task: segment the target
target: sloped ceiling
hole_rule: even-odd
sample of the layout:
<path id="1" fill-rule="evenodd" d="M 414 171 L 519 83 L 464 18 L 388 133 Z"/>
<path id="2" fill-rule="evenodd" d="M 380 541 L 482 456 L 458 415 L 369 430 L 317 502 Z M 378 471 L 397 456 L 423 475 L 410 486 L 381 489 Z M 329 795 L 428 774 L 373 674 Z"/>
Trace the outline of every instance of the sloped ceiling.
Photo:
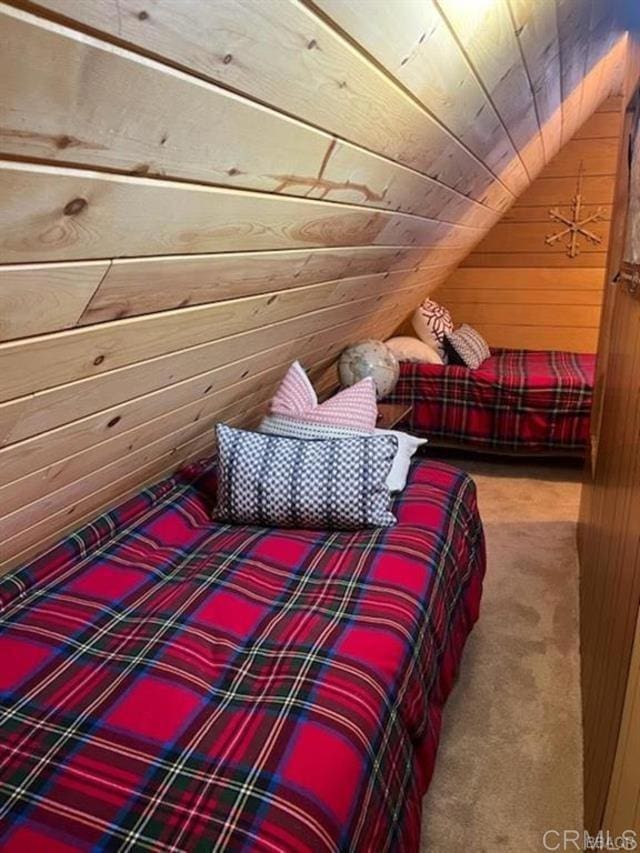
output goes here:
<path id="1" fill-rule="evenodd" d="M 252 424 L 291 358 L 300 357 L 326 385 L 334 378 L 327 369 L 345 342 L 365 336 L 387 336 L 427 291 L 442 282 L 618 82 L 625 46 L 612 3 L 603 0 L 318 0 L 314 5 L 286 0 L 43 0 L 0 5 L 0 157 L 0 488 L 0 562 L 18 561 L 125 494 L 212 447 L 211 425 L 221 418 Z"/>

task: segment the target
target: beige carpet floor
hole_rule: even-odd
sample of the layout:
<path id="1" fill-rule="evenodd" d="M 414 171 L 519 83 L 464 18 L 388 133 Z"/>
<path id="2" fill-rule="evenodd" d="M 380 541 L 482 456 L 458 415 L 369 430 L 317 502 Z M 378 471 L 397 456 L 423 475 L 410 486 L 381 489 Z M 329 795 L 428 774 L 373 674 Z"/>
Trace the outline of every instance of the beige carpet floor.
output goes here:
<path id="1" fill-rule="evenodd" d="M 424 802 L 421 853 L 526 853 L 544 850 L 542 837 L 545 830 L 582 828 L 582 764 L 578 629 L 578 569 L 575 537 L 581 470 L 549 464 L 539 465 L 472 461 L 442 457 L 468 471 L 476 481 L 487 540 L 488 567 L 480 619 L 468 641 L 459 680 L 445 709 L 442 739 L 433 782 Z"/>

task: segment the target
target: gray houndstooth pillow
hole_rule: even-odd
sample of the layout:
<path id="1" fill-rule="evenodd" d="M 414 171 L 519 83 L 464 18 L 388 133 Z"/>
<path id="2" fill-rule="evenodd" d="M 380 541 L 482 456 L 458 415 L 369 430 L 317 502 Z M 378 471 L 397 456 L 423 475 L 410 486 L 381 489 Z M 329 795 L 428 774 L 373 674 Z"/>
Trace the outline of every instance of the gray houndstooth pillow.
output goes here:
<path id="1" fill-rule="evenodd" d="M 325 440 L 305 440 L 238 430 L 224 425 L 217 425 L 218 454 L 218 499 L 215 514 L 217 519 L 236 523 L 281 527 L 299 527 L 329 529 L 352 529 L 391 526 L 397 521 L 389 510 L 390 494 L 386 481 L 398 447 L 397 439 L 392 436 L 366 436 Z"/>
<path id="2" fill-rule="evenodd" d="M 427 439 L 418 438 L 407 433 L 398 431 L 375 429 L 373 433 L 368 433 L 341 426 L 311 424 L 288 417 L 275 415 L 266 415 L 259 426 L 259 432 L 308 440 L 349 438 L 366 435 L 392 435 L 398 440 L 398 449 L 386 481 L 388 487 L 392 493 L 401 491 L 405 488 L 410 468 L 412 458 L 419 447 L 427 443 Z"/>
<path id="3" fill-rule="evenodd" d="M 490 348 L 482 336 L 472 327 L 467 324 L 462 324 L 456 331 L 446 335 L 445 341 L 449 363 L 463 365 L 471 369 L 477 369 L 487 359 L 491 356 Z"/>

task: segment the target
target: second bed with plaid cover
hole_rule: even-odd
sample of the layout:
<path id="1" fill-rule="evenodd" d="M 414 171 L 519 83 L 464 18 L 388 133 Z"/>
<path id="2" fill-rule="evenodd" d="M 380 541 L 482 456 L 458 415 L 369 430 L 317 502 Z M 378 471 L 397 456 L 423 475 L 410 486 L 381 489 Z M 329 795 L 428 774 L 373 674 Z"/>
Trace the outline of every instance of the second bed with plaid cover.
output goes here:
<path id="1" fill-rule="evenodd" d="M 467 634 L 477 618 L 485 563 L 483 536 L 473 482 L 462 472 L 436 461 L 415 464 L 408 487 L 393 507 L 400 522 L 393 528 L 354 532 L 267 529 L 212 523 L 213 473 L 196 467 L 143 492 L 71 536 L 40 559 L 0 581 L 0 848 L 9 851 L 133 850 L 400 851 L 418 849 L 421 797 L 430 779 L 439 734 L 441 709 L 453 682 Z"/>
<path id="2" fill-rule="evenodd" d="M 399 381 L 393 393 L 385 402 L 412 405 L 412 412 L 406 426 L 417 435 L 423 435 L 436 442 L 483 451 L 529 454 L 585 454 L 589 444 L 589 430 L 595 363 L 595 355 L 550 351 L 537 351 L 494 349 L 490 358 L 474 371 L 462 366 L 402 362 Z"/>

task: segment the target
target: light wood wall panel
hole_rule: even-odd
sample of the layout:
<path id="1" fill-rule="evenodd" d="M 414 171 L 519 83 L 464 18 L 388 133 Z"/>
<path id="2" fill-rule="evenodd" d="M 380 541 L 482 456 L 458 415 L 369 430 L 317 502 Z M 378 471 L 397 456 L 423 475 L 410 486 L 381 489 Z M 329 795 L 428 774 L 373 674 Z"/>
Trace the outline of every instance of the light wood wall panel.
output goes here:
<path id="1" fill-rule="evenodd" d="M 372 245 L 439 247 L 461 247 L 478 238 L 477 228 L 345 204 L 333 205 L 323 202 L 158 180 L 6 161 L 0 162 L 0 196 L 13 217 L 4 222 L 0 240 L 0 255 L 9 263 L 178 253 L 278 249 L 321 246 Z"/>
<path id="2" fill-rule="evenodd" d="M 460 45 L 483 84 L 525 166 L 529 180 L 533 179 L 544 166 L 545 157 L 541 133 L 541 123 L 536 111 L 534 92 L 517 38 L 508 3 L 461 3 L 457 0 L 435 0 Z"/>
<path id="3" fill-rule="evenodd" d="M 84 325 L 147 313 L 289 289 L 325 281 L 380 274 L 390 277 L 395 270 L 406 271 L 405 279 L 426 282 L 441 276 L 443 267 L 454 262 L 459 255 L 459 250 L 438 249 L 428 253 L 428 263 L 424 259 L 424 250 L 399 247 L 350 247 L 334 249 L 207 255 L 168 256 L 144 259 L 114 260 L 100 286 L 89 301 L 78 323 Z"/>
<path id="4" fill-rule="evenodd" d="M 110 266 L 107 260 L 73 264 L 28 264 L 3 267 L 0 279 L 0 341 L 36 335 L 45 331 L 72 328 L 79 323 Z"/>
<path id="5" fill-rule="evenodd" d="M 560 47 L 553 0 L 533 18 L 525 0 L 507 0 L 480 14 L 462 17 L 454 4 L 434 0 L 368 4 L 277 0 L 149 0 L 17 0 L 1 4 L 0 105 L 0 566 L 9 567 L 53 541 L 57 535 L 180 463 L 213 449 L 213 424 L 222 417 L 253 424 L 290 360 L 301 357 L 326 391 L 336 384 L 335 358 L 346 343 L 366 337 L 385 337 L 483 238 L 556 151 L 563 113 L 558 80 L 580 49 L 579 124 L 615 85 L 618 27 L 580 11 L 589 44 Z M 573 319 L 593 314 L 594 306 L 579 303 L 572 291 Z M 514 311 L 536 303 L 514 296 Z M 539 292 L 544 290 L 552 260 L 541 273 Z"/>
<path id="6" fill-rule="evenodd" d="M 362 3 L 356 0 L 318 0 L 316 5 L 353 37 L 423 104 L 436 114 L 459 139 L 496 174 L 513 193 L 518 194 L 528 183 L 527 173 L 516 148 L 479 79 L 473 72 L 466 53 L 460 50 L 451 26 L 432 0 L 403 0 L 391 4 L 383 0 L 369 0 L 369 15 L 362 15 Z M 455 99 L 450 96 L 453 89 L 456 94 Z"/>
<path id="7" fill-rule="evenodd" d="M 561 65 L 556 4 L 553 0 L 534 3 L 529 0 L 508 0 L 509 9 L 512 17 L 513 27 L 522 55 L 527 75 L 531 83 L 536 112 L 540 125 L 540 130 L 546 163 L 550 160 L 561 147 L 562 139 L 562 101 L 561 78 L 559 71 Z"/>
<path id="8" fill-rule="evenodd" d="M 480 330 L 492 346 L 596 352 L 602 299 L 622 116 L 622 98 L 616 97 L 607 100 L 563 147 L 537 178 L 433 296 L 450 308 L 456 322 L 467 322 Z M 568 258 L 565 242 L 549 246 L 544 238 L 563 227 L 550 220 L 549 211 L 558 207 L 564 215 L 569 213 L 581 166 L 583 170 L 582 198 L 586 216 L 601 207 L 603 220 L 587 226 L 601 237 L 601 243 L 593 244 L 581 237 L 579 246 L 580 254 L 575 258 Z"/>
<path id="9" fill-rule="evenodd" d="M 422 288 L 421 273 L 411 274 L 399 272 L 388 276 L 384 273 L 321 283 L 303 288 L 186 308 L 178 311 L 149 314 L 114 323 L 97 324 L 61 333 L 54 337 L 45 335 L 0 345 L 0 368 L 5 378 L 0 393 L 0 401 L 14 398 L 180 349 L 187 346 L 260 328 L 283 319 L 297 317 L 299 330 L 307 331 L 305 317 L 332 305 L 344 305 L 343 316 L 363 308 L 353 304 L 365 300 L 369 306 L 376 297 L 390 309 L 396 308 L 396 302 L 418 277 L 418 286 Z M 57 358 L 48 361 L 47 356 L 54 342 Z"/>
<path id="10" fill-rule="evenodd" d="M 446 130 L 319 17 L 296 0 L 218 0 L 214 5 L 196 0 L 181 0 L 179 12 L 173 0 L 157 0 L 143 17 L 138 0 L 108 0 L 98 3 L 78 3 L 73 0 L 47 0 L 36 5 L 57 12 L 207 78 L 244 93 L 278 109 L 439 180 L 479 199 L 506 206 L 513 196 L 494 180 L 491 172 Z"/>
<path id="11" fill-rule="evenodd" d="M 259 336 L 251 331 L 198 344 L 189 341 L 186 347 L 122 367 L 18 397 L 0 405 L 0 445 L 11 445 L 102 409 L 107 409 L 127 400 L 174 384 L 258 353 L 262 361 L 276 348 L 282 345 L 289 346 L 291 360 L 295 357 L 296 348 L 320 338 L 331 342 L 334 332 L 343 339 L 361 334 L 369 325 L 370 316 L 380 307 L 390 309 L 390 302 L 375 298 L 358 301 L 347 307 L 340 305 L 309 313 L 300 324 L 298 317 L 261 327 Z"/>
<path id="12" fill-rule="evenodd" d="M 0 77 L 15 79 L 3 106 L 12 117 L 12 123 L 0 128 L 0 142 L 5 153 L 64 164 L 96 166 L 137 175 L 175 178 L 299 196 L 321 198 L 443 218 L 445 209 L 456 222 L 468 221 L 479 226 L 493 217 L 491 212 L 473 200 L 403 166 L 338 140 L 333 136 L 160 63 L 54 23 L 44 21 L 22 11 L 0 6 L 0 23 L 5 39 L 0 57 Z M 128 109 L 131 88 L 145 109 Z M 73 136 L 69 131 L 69 115 L 73 113 Z M 205 115 L 215 116 L 215 121 L 202 121 Z M 93 96 L 84 97 L 89 86 Z M 97 99 L 102 108 L 93 108 Z"/>
<path id="13" fill-rule="evenodd" d="M 7 467 L 7 476 L 19 475 L 19 482 L 8 483 L 0 488 L 0 503 L 7 514 L 47 494 L 53 500 L 51 493 L 112 461 L 120 459 L 177 428 L 189 425 L 201 431 L 215 419 L 221 399 L 213 389 L 219 390 L 226 395 L 235 384 L 244 382 L 243 399 L 250 382 L 256 390 L 251 400 L 256 403 L 263 389 L 273 387 L 272 376 L 279 376 L 282 368 L 290 363 L 292 351 L 302 360 L 321 363 L 328 362 L 343 346 L 344 336 L 353 330 L 353 323 L 341 325 L 317 337 L 275 347 L 269 351 L 269 368 L 265 371 L 265 356 L 262 352 L 197 376 L 189 381 L 169 386 L 145 399 L 145 420 L 135 427 L 127 415 L 134 407 L 120 407 L 117 413 L 101 413 L 100 418 L 85 420 L 80 433 L 77 422 L 67 430 L 58 431 L 56 446 L 48 447 L 37 443 L 43 452 L 35 462 L 36 446 L 24 445 L 24 454 L 16 455 L 9 447 L 2 458 Z M 95 446 L 89 436 L 95 426 L 104 429 L 105 440 Z M 57 445 L 72 449 L 72 455 L 58 458 Z M 47 464 L 27 472 L 46 460 Z M 140 409 L 137 403 L 134 414 Z"/>
<path id="14" fill-rule="evenodd" d="M 562 121 L 562 145 L 566 144 L 572 137 L 579 123 L 582 94 L 581 83 L 585 76 L 589 52 L 589 38 L 593 0 L 557 0 L 557 13 L 560 54 L 563 59 L 561 67 Z"/>
<path id="15" fill-rule="evenodd" d="M 288 366 L 296 350 L 303 357 L 308 349 L 319 349 L 324 340 L 335 350 L 348 334 L 358 335 L 363 327 L 372 333 L 380 333 L 391 324 L 388 315 L 394 304 L 387 301 L 375 306 L 368 304 L 369 313 L 362 314 L 363 306 L 355 304 L 352 312 L 358 312 L 358 319 L 348 327 L 338 321 L 337 342 L 327 316 L 316 318 L 318 334 L 286 340 L 284 344 L 256 352 L 244 358 L 229 356 L 222 350 L 217 365 L 215 357 L 203 359 L 202 349 L 198 349 L 195 362 L 186 359 L 193 351 L 176 354 L 181 363 L 174 374 L 170 365 L 165 366 L 165 381 L 157 386 L 157 364 L 152 365 L 144 374 L 144 362 L 132 369 L 135 377 L 106 374 L 83 384 L 71 383 L 51 391 L 57 405 L 29 406 L 31 398 L 20 398 L 14 402 L 19 410 L 8 413 L 9 420 L 16 418 L 11 440 L 17 435 L 29 441 L 10 441 L 0 451 L 3 476 L 8 482 L 17 479 L 52 462 L 160 416 L 165 412 L 211 397 L 216 405 L 234 383 L 253 377 L 269 364 Z M 124 378 L 129 383 L 133 378 L 142 380 L 140 385 L 120 387 Z M 235 349 L 243 344 L 244 340 L 223 339 Z M 73 405 L 73 395 L 84 398 Z M 414 298 L 410 292 L 405 298 L 405 304 Z M 278 328 L 280 338 L 283 330 Z"/>

